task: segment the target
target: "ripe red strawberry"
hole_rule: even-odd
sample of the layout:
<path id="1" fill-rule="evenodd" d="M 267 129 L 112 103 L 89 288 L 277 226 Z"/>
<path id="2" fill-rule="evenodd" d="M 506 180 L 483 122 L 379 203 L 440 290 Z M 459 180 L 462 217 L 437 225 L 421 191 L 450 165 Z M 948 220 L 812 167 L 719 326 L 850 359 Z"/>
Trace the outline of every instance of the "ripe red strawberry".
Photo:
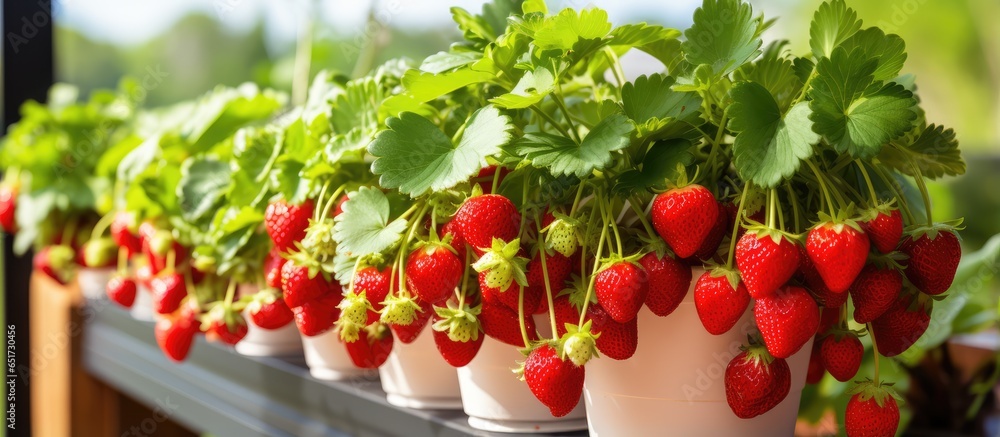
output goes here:
<path id="1" fill-rule="evenodd" d="M 391 271 L 389 267 L 379 270 L 375 267 L 369 266 L 359 270 L 355 273 L 354 282 L 354 291 L 359 294 L 364 291 L 367 300 L 371 304 L 372 309 L 368 311 L 368 325 L 380 319 L 379 311 L 383 309 L 383 303 L 389 294 L 390 288 L 390 283 L 392 279 Z"/>
<path id="2" fill-rule="evenodd" d="M 239 314 L 232 314 L 233 320 L 231 325 L 227 324 L 225 319 L 216 319 L 212 320 L 206 332 L 210 339 L 217 340 L 226 345 L 235 345 L 245 337 L 248 331 L 248 327 L 245 319 Z"/>
<path id="3" fill-rule="evenodd" d="M 459 223 L 455 220 L 451 220 L 442 226 L 440 234 L 442 239 L 450 235 L 450 239 L 449 243 L 453 249 L 454 248 L 459 259 L 464 261 L 466 256 L 466 251 L 467 245 L 465 240 L 460 231 Z"/>
<path id="4" fill-rule="evenodd" d="M 176 311 L 180 306 L 184 298 L 187 297 L 187 291 L 183 276 L 176 273 L 170 273 L 157 276 L 150 280 L 150 287 L 153 298 L 155 311 L 160 314 L 167 314 Z"/>
<path id="5" fill-rule="evenodd" d="M 448 247 L 438 244 L 428 244 L 413 251 L 408 257 L 405 270 L 407 287 L 419 298 L 424 301 L 433 304 L 438 303 L 451 297 L 460 283 L 464 270 L 463 262 Z"/>
<path id="6" fill-rule="evenodd" d="M 518 347 L 525 347 L 521 333 L 518 313 L 502 305 L 496 305 L 484 300 L 482 304 L 482 309 L 478 317 L 482 331 L 492 338 L 507 344 Z M 526 331 L 529 341 L 539 340 L 533 318 L 526 314 L 525 321 Z"/>
<path id="7" fill-rule="evenodd" d="M 126 249 L 129 257 L 136 253 L 140 253 L 142 249 L 142 242 L 137 234 L 132 232 L 131 227 L 134 221 L 134 217 L 130 213 L 124 212 L 117 212 L 110 226 L 110 232 L 113 239 L 118 246 Z"/>
<path id="8" fill-rule="evenodd" d="M 493 239 L 498 239 L 509 242 L 517 238 L 519 231 L 521 216 L 516 207 L 511 201 L 502 195 L 486 194 L 469 198 L 457 211 L 453 221 L 457 222 L 460 232 L 465 241 L 472 247 L 477 255 L 481 255 L 492 246 Z"/>
<path id="9" fill-rule="evenodd" d="M 356 367 L 367 369 L 374 369 L 379 367 L 384 364 L 392 350 L 393 344 L 393 338 L 391 330 L 383 324 L 376 324 L 359 331 L 359 340 L 352 342 L 345 342 L 345 346 L 352 361 Z"/>
<path id="10" fill-rule="evenodd" d="M 894 393 L 884 386 L 879 386 L 871 382 L 862 383 L 861 389 L 850 390 L 858 392 L 848 401 L 845 413 L 844 431 L 848 437 L 891 437 L 896 434 L 899 422 L 899 412 Z"/>
<path id="11" fill-rule="evenodd" d="M 681 188 L 677 188 L 669 190 L 656 196 L 651 212 L 653 225 L 656 231 L 667 243 L 680 258 L 688 258 L 695 254 L 702 245 L 716 224 L 716 220 L 720 211 L 714 195 L 707 189 L 701 185 L 694 184 Z"/>
<path id="12" fill-rule="evenodd" d="M 753 418 L 769 411 L 779 404 L 787 395 L 790 389 L 791 376 L 789 367 L 784 359 L 771 357 L 764 348 L 759 346 L 752 346 L 739 354 L 731 360 L 726 369 L 724 379 L 727 402 L 736 416 L 745 419 Z"/>
<path id="13" fill-rule="evenodd" d="M 485 270 L 477 275 L 479 285 L 483 301 L 487 301 L 492 304 L 503 306 L 513 311 L 518 312 L 520 285 L 513 281 L 510 286 L 503 290 L 489 285 L 488 274 Z M 543 299 L 544 289 L 525 287 L 524 292 L 524 310 L 525 314 L 533 314 L 540 305 Z"/>
<path id="14" fill-rule="evenodd" d="M 409 344 L 415 341 L 429 321 L 434 312 L 433 305 L 423 301 L 418 298 L 414 300 L 420 307 L 420 311 L 417 311 L 414 320 L 408 325 L 389 324 L 389 325 L 398 340 L 405 344 Z"/>
<path id="15" fill-rule="evenodd" d="M 798 269 L 800 261 L 799 250 L 794 242 L 784 237 L 775 238 L 762 231 L 748 231 L 738 242 L 735 249 L 735 260 L 743 281 L 752 298 L 758 299 L 772 294 L 792 277 Z"/>
<path id="16" fill-rule="evenodd" d="M 334 322 L 339 318 L 340 312 L 337 306 L 343 298 L 343 295 L 336 293 L 329 293 L 327 295 L 298 307 L 292 308 L 296 325 L 300 332 L 306 336 L 315 336 L 325 332 L 334 326 Z"/>
<path id="17" fill-rule="evenodd" d="M 18 189 L 12 184 L 0 184 L 0 227 L 5 232 L 9 234 L 14 234 L 17 230 L 15 218 L 15 214 L 17 203 Z"/>
<path id="18" fill-rule="evenodd" d="M 903 292 L 883 314 L 871 322 L 872 335 L 878 347 L 879 353 L 887 357 L 893 357 L 902 353 L 915 343 L 928 328 L 930 321 L 930 312 L 932 308 L 929 302 L 925 304 L 914 296 Z"/>
<path id="19" fill-rule="evenodd" d="M 310 268 L 304 265 L 300 265 L 296 259 L 287 261 L 282 268 L 282 289 L 284 293 L 284 298 L 288 306 L 293 309 L 320 298 L 327 294 L 330 290 L 331 285 L 324 277 L 322 273 L 317 272 L 314 276 L 310 277 Z"/>
<path id="20" fill-rule="evenodd" d="M 731 230 L 729 216 L 726 205 L 717 202 L 719 213 L 713 226 L 695 254 L 694 257 L 700 260 L 709 260 L 716 254 L 728 230 Z"/>
<path id="21" fill-rule="evenodd" d="M 695 306 L 702 324 L 708 332 L 714 335 L 720 335 L 730 331 L 746 312 L 751 297 L 742 283 L 738 283 L 737 288 L 733 288 L 730 277 L 725 274 L 725 270 L 721 268 L 716 271 L 707 271 L 700 276 L 694 288 L 694 298 Z"/>
<path id="22" fill-rule="evenodd" d="M 820 275 L 831 292 L 841 293 L 847 290 L 853 282 L 865 264 L 870 247 L 870 242 L 866 235 L 861 231 L 853 221 L 845 223 L 836 223 L 828 221 L 817 225 L 809 232 L 805 246 L 811 262 Z"/>
<path id="23" fill-rule="evenodd" d="M 135 300 L 137 291 L 137 284 L 133 279 L 120 275 L 114 275 L 109 281 L 106 287 L 106 292 L 110 300 L 126 308 L 131 308 Z"/>
<path id="24" fill-rule="evenodd" d="M 265 281 L 268 287 L 279 289 L 281 288 L 281 272 L 282 268 L 287 261 L 276 248 L 272 248 L 272 249 L 267 256 L 264 263 Z"/>
<path id="25" fill-rule="evenodd" d="M 908 237 L 902 242 L 901 251 L 910 257 L 905 263 L 906 267 L 905 272 L 907 277 L 913 285 L 923 292 L 930 295 L 937 295 L 943 293 L 949 289 L 953 281 L 961 256 L 961 247 L 956 233 L 950 230 L 939 230 L 933 238 L 930 233 Z"/>
<path id="26" fill-rule="evenodd" d="M 648 280 L 648 291 L 644 303 L 656 315 L 662 317 L 666 316 L 673 312 L 683 300 L 691 286 L 692 274 L 690 267 L 668 255 L 661 258 L 654 252 L 649 252 L 638 261 L 646 273 Z"/>
<path id="27" fill-rule="evenodd" d="M 871 211 L 873 218 L 859 223 L 876 249 L 883 254 L 887 254 L 895 250 L 902 237 L 904 227 L 902 217 L 899 209 L 892 208 L 885 210 L 876 209 Z"/>
<path id="28" fill-rule="evenodd" d="M 305 236 L 306 230 L 309 225 L 309 220 L 314 214 L 314 204 L 311 199 L 299 205 L 292 205 L 282 199 L 269 204 L 265 211 L 265 229 L 279 251 L 285 252 L 294 248 L 294 243 L 302 240 Z"/>
<path id="29" fill-rule="evenodd" d="M 281 328 L 294 321 L 294 314 L 281 297 L 279 293 L 276 292 L 258 300 L 254 300 L 247 308 L 253 323 L 260 328 L 272 330 Z"/>
<path id="30" fill-rule="evenodd" d="M 475 357 L 483 343 L 485 336 L 478 333 L 467 341 L 454 341 L 449 338 L 447 331 L 443 331 L 433 330 L 434 341 L 439 352 L 446 362 L 453 367 L 462 367 L 468 364 Z M 434 320 L 440 320 L 436 316 Z"/>
<path id="31" fill-rule="evenodd" d="M 142 250 L 149 261 L 151 270 L 154 275 L 162 271 L 168 267 L 169 254 L 172 249 L 174 253 L 174 266 L 180 265 L 186 259 L 187 251 L 179 242 L 175 240 L 172 234 L 169 230 L 156 228 L 156 226 L 149 222 L 145 222 L 139 227 Z"/>
<path id="32" fill-rule="evenodd" d="M 529 354 L 524 364 L 523 376 L 529 388 L 536 398 L 549 409 L 553 417 L 562 417 L 570 413 L 578 404 L 582 395 L 585 375 L 585 370 L 583 366 L 578 366 L 568 359 L 561 358 L 558 351 L 551 345 L 546 343 L 535 347 Z"/>
<path id="33" fill-rule="evenodd" d="M 813 344 L 807 371 L 806 382 L 808 384 L 818 384 L 822 379 L 826 372 L 826 369 L 824 368 L 821 353 L 822 346 L 822 341 L 816 340 Z"/>
<path id="34" fill-rule="evenodd" d="M 176 362 L 184 361 L 190 351 L 195 335 L 200 332 L 200 325 L 197 320 L 195 312 L 186 307 L 179 316 L 161 318 L 155 323 L 154 335 L 160 348 L 168 358 Z"/>
<path id="35" fill-rule="evenodd" d="M 903 284 L 902 275 L 896 270 L 891 268 L 881 269 L 874 265 L 868 265 L 862 271 L 850 289 L 850 293 L 855 307 L 853 317 L 856 322 L 862 324 L 870 322 L 884 313 L 893 303 L 899 295 Z"/>
<path id="36" fill-rule="evenodd" d="M 789 358 L 814 336 L 820 321 L 819 309 L 816 303 L 805 289 L 793 286 L 786 286 L 770 296 L 757 299 L 754 308 L 754 317 L 768 351 L 773 356 L 779 358 Z"/>
<path id="37" fill-rule="evenodd" d="M 801 260 L 799 270 L 806 287 L 813 295 L 821 306 L 829 308 L 834 308 L 842 306 L 846 302 L 849 295 L 846 291 L 837 293 L 830 290 L 814 266 L 806 251 L 804 246 L 799 246 Z"/>
<path id="38" fill-rule="evenodd" d="M 864 347 L 854 332 L 836 331 L 822 339 L 821 356 L 824 368 L 839 381 L 845 382 L 855 377 L 860 367 L 864 352 Z"/>
<path id="39" fill-rule="evenodd" d="M 598 301 L 612 319 L 619 323 L 624 323 L 634 319 L 637 315 L 649 292 L 649 285 L 646 272 L 640 265 L 625 261 L 618 261 L 603 269 L 598 273 L 595 279 L 594 290 Z"/>
<path id="40" fill-rule="evenodd" d="M 33 258 L 33 266 L 35 270 L 41 272 L 52 279 L 63 285 L 68 284 L 73 278 L 75 274 L 75 265 L 76 253 L 71 247 L 63 245 L 54 245 L 45 247 L 36 253 Z"/>
<path id="41" fill-rule="evenodd" d="M 636 352 L 638 339 L 637 317 L 623 324 L 614 321 L 598 303 L 591 303 L 588 307 L 587 318 L 593 322 L 592 332 L 599 335 L 596 340 L 596 346 L 603 356 L 617 360 L 626 360 Z"/>

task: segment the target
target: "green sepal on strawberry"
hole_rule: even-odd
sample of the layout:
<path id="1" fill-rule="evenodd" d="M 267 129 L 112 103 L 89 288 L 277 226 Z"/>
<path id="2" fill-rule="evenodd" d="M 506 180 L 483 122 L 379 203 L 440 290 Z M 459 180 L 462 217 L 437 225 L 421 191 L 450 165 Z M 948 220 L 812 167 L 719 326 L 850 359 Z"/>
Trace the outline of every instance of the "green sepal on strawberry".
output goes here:
<path id="1" fill-rule="evenodd" d="M 837 329 L 827 333 L 820 341 L 821 357 L 824 368 L 837 380 L 843 382 L 849 381 L 856 376 L 861 364 L 864 352 L 864 348 L 856 332 L 844 329 Z"/>
<path id="2" fill-rule="evenodd" d="M 738 417 L 745 419 L 756 417 L 771 410 L 787 397 L 791 384 L 791 372 L 785 359 L 772 357 L 763 346 L 753 345 L 745 348 L 729 362 L 724 375 L 724 380 L 727 402 L 734 414 Z"/>
<path id="3" fill-rule="evenodd" d="M 601 261 L 603 265 L 598 272 L 594 280 L 594 290 L 597 300 L 611 318 L 618 323 L 625 323 L 635 319 L 644 303 L 649 292 L 649 281 L 645 269 L 634 259 L 638 257 L 623 258 L 615 256 Z"/>
<path id="4" fill-rule="evenodd" d="M 853 211 L 853 207 L 848 207 L 835 217 L 831 217 L 821 212 L 819 216 L 821 221 L 809 231 L 805 244 L 806 251 L 812 264 L 822 278 L 828 289 L 834 293 L 843 293 L 849 288 L 865 265 L 871 243 L 869 239 L 856 221 L 844 217 Z"/>
<path id="5" fill-rule="evenodd" d="M 392 324 L 388 325 L 393 332 L 396 339 L 405 344 L 409 344 L 416 340 L 428 323 L 432 316 L 435 312 L 433 308 L 432 304 L 425 302 L 418 298 L 413 299 L 420 308 L 416 313 L 415 318 L 411 323 L 407 325 Z"/>
<path id="6" fill-rule="evenodd" d="M 703 273 L 698 279 L 694 288 L 694 301 L 697 313 L 706 331 L 714 335 L 721 335 L 731 330 L 746 312 L 750 302 L 750 295 L 740 280 L 738 272 L 724 267 L 717 267 Z"/>
<path id="7" fill-rule="evenodd" d="M 678 257 L 687 258 L 698 252 L 716 224 L 720 209 L 714 195 L 705 187 L 695 184 L 690 184 L 658 194 L 654 200 L 651 212 L 652 223 L 657 233 L 663 238 Z"/>
<path id="8" fill-rule="evenodd" d="M 739 240 L 735 248 L 735 260 L 743 281 L 752 298 L 758 299 L 772 294 L 791 279 L 799 267 L 800 255 L 797 244 L 792 236 L 780 231 L 759 226 L 752 226 Z"/>
<path id="9" fill-rule="evenodd" d="M 335 230 L 335 222 L 333 218 L 326 217 L 319 220 L 309 219 L 305 232 L 301 240 L 301 246 L 308 252 L 322 259 L 333 258 L 336 254 L 337 244 L 334 238 Z M 277 241 L 274 246 L 279 247 Z"/>
<path id="10" fill-rule="evenodd" d="M 449 329 L 442 330 L 432 329 L 434 341 L 439 353 L 448 364 L 454 367 L 463 367 L 472 361 L 482 346 L 485 336 L 478 335 L 478 325 L 471 337 L 465 341 L 452 340 Z M 442 319 L 435 315 L 434 318 L 435 327 Z"/>
<path id="11" fill-rule="evenodd" d="M 533 347 L 524 363 L 522 371 L 524 380 L 535 397 L 548 408 L 553 417 L 563 417 L 570 413 L 578 404 L 582 396 L 585 374 L 585 369 L 559 353 L 559 342 L 544 342 Z"/>
<path id="12" fill-rule="evenodd" d="M 904 272 L 911 283 L 924 293 L 931 295 L 938 295 L 947 291 L 951 286 L 961 258 L 961 244 L 957 232 L 957 225 L 943 224 L 939 224 L 929 227 L 919 227 L 909 232 L 901 244 L 900 251 L 910 258 L 902 263 L 907 267 Z"/>
<path id="13" fill-rule="evenodd" d="M 844 425 L 844 431 L 848 437 L 891 437 L 896 434 L 900 420 L 897 400 L 902 400 L 890 384 L 880 383 L 867 380 L 848 390 L 848 394 L 853 395 L 848 402 L 845 412 Z"/>
<path id="14" fill-rule="evenodd" d="M 492 240 L 491 245 L 488 249 L 483 251 L 481 257 L 471 266 L 478 272 L 485 275 L 481 282 L 487 287 L 503 291 L 511 289 L 513 283 L 523 286 L 528 286 L 526 274 L 528 259 L 519 255 L 521 251 L 520 240 L 515 238 L 509 242 L 499 239 Z"/>
<path id="15" fill-rule="evenodd" d="M 436 316 L 432 329 L 438 332 L 443 332 L 447 333 L 448 338 L 455 342 L 465 342 L 477 340 L 480 336 L 481 327 L 478 318 L 482 310 L 482 306 L 470 306 L 468 302 L 464 303 L 460 308 L 456 302 L 449 300 L 445 308 L 435 306 L 434 309 Z"/>
<path id="16" fill-rule="evenodd" d="M 788 358 L 800 350 L 815 334 L 820 321 L 820 315 L 819 308 L 815 301 L 805 289 L 795 286 L 786 286 L 769 296 L 757 299 L 754 306 L 754 318 L 768 352 L 776 358 Z"/>

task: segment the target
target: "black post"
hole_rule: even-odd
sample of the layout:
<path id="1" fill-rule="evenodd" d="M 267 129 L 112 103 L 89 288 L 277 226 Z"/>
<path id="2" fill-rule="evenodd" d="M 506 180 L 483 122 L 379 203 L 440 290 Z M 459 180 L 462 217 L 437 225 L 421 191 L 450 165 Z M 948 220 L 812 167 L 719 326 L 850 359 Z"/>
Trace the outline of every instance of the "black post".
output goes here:
<path id="1" fill-rule="evenodd" d="M 10 125 L 20 119 L 19 107 L 27 100 L 45 101 L 48 89 L 54 81 L 52 0 L 3 0 L 2 34 L 3 38 L 2 54 L 3 60 L 3 127 L 5 132 Z M 3 239 L 3 294 L 5 301 L 5 325 L 7 350 L 5 362 L 6 373 L 3 401 L 7 435 L 31 435 L 31 408 L 29 382 L 31 359 L 29 335 L 29 280 L 32 269 L 30 253 L 22 257 L 15 257 L 12 250 L 12 237 L 5 235 Z"/>

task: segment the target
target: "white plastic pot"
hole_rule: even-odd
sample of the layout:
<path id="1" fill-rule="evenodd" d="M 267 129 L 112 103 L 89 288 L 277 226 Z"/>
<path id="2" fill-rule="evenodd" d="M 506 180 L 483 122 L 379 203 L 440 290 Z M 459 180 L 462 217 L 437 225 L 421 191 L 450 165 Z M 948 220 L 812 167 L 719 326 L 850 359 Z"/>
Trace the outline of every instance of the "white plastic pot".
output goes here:
<path id="1" fill-rule="evenodd" d="M 343 380 L 365 376 L 371 369 L 359 369 L 352 362 L 345 346 L 339 338 L 339 334 L 335 329 L 331 329 L 326 332 L 312 337 L 302 335 L 301 337 L 306 363 L 313 377 L 323 380 Z"/>
<path id="2" fill-rule="evenodd" d="M 458 369 L 459 382 L 464 411 L 469 417 L 469 425 L 474 428 L 487 431 L 529 433 L 558 432 L 585 429 L 587 425 L 584 404 L 582 399 L 574 410 L 564 417 L 558 418 L 552 416 L 547 407 L 535 398 L 526 384 L 518 379 L 511 371 L 519 361 L 523 361 L 524 357 L 517 348 L 487 337 L 475 358 L 468 365 Z M 548 316 L 536 316 L 536 322 L 541 334 L 549 332 Z"/>
<path id="3" fill-rule="evenodd" d="M 247 356 L 270 356 L 277 357 L 300 356 L 303 351 L 303 343 L 299 332 L 294 322 L 290 322 L 286 325 L 277 329 L 265 329 L 255 324 L 249 313 L 244 310 L 243 315 L 247 323 L 247 335 L 235 345 L 236 353 Z M 254 285 L 242 284 L 238 288 L 238 295 L 243 296 L 249 296 L 257 293 L 258 287 Z"/>
<path id="4" fill-rule="evenodd" d="M 788 360 L 792 381 L 789 393 L 785 400 L 769 412 L 752 419 L 739 419 L 731 410 L 726 400 L 724 374 L 729 361 L 740 352 L 752 327 L 752 306 L 731 331 L 719 336 L 710 335 L 702 326 L 693 302 L 693 293 L 690 289 L 688 295 L 676 310 L 667 317 L 658 317 L 644 307 L 638 315 L 639 343 L 635 355 L 628 360 L 619 361 L 604 357 L 588 362 L 586 370 L 585 397 L 591 436 L 660 435 L 668 431 L 672 435 L 697 436 L 718 436 L 722 435 L 761 436 L 793 435 L 801 394 L 805 382 L 812 340 Z M 704 270 L 695 269 L 691 287 Z"/>
<path id="5" fill-rule="evenodd" d="M 77 270 L 76 280 L 84 298 L 90 300 L 98 300 L 105 299 L 107 295 L 106 288 L 109 281 L 116 271 L 114 267 L 95 268 L 81 267 Z"/>
<path id="6" fill-rule="evenodd" d="M 136 320 L 145 321 L 155 321 L 155 313 L 152 292 L 145 284 L 139 283 L 137 287 L 136 297 L 130 311 L 131 316 Z"/>
<path id="7" fill-rule="evenodd" d="M 462 403 L 456 369 L 445 362 L 439 353 L 434 342 L 432 330 L 428 324 L 412 343 L 406 345 L 397 339 L 394 343 L 392 352 L 384 365 L 379 368 L 379 372 L 382 386 L 387 395 L 387 401 L 396 406 L 419 409 L 462 409 Z"/>

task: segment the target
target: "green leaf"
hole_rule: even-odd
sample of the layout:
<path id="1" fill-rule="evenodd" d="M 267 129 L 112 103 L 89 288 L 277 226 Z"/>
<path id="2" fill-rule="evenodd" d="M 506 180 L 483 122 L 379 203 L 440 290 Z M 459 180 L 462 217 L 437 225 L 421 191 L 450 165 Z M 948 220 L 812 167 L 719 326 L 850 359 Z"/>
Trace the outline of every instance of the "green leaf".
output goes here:
<path id="1" fill-rule="evenodd" d="M 364 132 L 373 133 L 378 127 L 378 111 L 380 102 L 384 99 L 381 87 L 373 78 L 361 78 L 350 82 L 345 86 L 343 92 L 336 96 L 332 103 L 329 121 L 333 129 L 333 134 L 345 134 L 354 129 L 360 129 Z"/>
<path id="2" fill-rule="evenodd" d="M 773 188 L 797 171 L 802 160 L 812 155 L 812 146 L 821 140 L 819 136 L 811 130 L 810 113 L 808 105 L 803 102 L 792 107 L 784 117 L 770 92 L 763 86 L 754 82 L 741 82 L 734 86 L 730 92 L 733 102 L 729 109 L 731 119 L 729 128 L 738 134 L 733 145 L 734 165 L 742 178 L 764 188 Z"/>
<path id="3" fill-rule="evenodd" d="M 466 125 L 464 133 L 456 146 L 448 136 L 426 118 L 413 113 L 404 113 L 398 118 L 389 118 L 386 123 L 389 128 L 379 133 L 369 146 L 369 152 L 376 157 L 372 165 L 372 172 L 380 176 L 380 185 L 386 188 L 397 188 L 403 193 L 416 197 L 430 190 L 443 190 L 448 189 L 476 174 L 486 163 L 486 157 L 496 155 L 502 146 L 510 142 L 512 126 L 508 117 L 504 116 L 493 106 L 487 106 L 475 112 Z"/>
<path id="4" fill-rule="evenodd" d="M 645 137 L 659 130 L 672 120 L 689 120 L 697 115 L 701 104 L 701 99 L 696 92 L 676 92 L 671 89 L 675 81 L 672 77 L 659 74 L 654 74 L 649 76 L 641 76 L 634 81 L 624 85 L 621 92 L 623 110 L 626 115 L 635 122 L 638 127 L 640 136 Z"/>
<path id="5" fill-rule="evenodd" d="M 514 88 L 510 92 L 489 100 L 501 108 L 510 109 L 519 109 L 529 107 L 541 101 L 555 89 L 555 78 L 552 72 L 546 68 L 538 68 L 533 71 L 529 71 L 525 73 Z"/>
<path id="6" fill-rule="evenodd" d="M 682 45 L 687 61 L 694 65 L 709 64 L 716 75 L 726 75 L 757 56 L 762 43 L 759 32 L 764 20 L 759 16 L 754 17 L 751 5 L 738 0 L 705 0 L 702 6 L 695 11 L 692 27 L 685 31 L 686 40 Z"/>
<path id="7" fill-rule="evenodd" d="M 645 23 L 628 24 L 617 27 L 611 33 L 612 38 L 608 45 L 617 46 L 640 47 L 657 43 L 666 40 L 675 40 L 682 34 L 679 30 L 667 28 L 656 25 L 649 25 Z"/>
<path id="8" fill-rule="evenodd" d="M 231 176 L 228 163 L 212 158 L 189 159 L 182 165 L 180 182 L 177 188 L 177 196 L 182 200 L 179 206 L 184 217 L 189 222 L 197 222 L 214 213 L 217 206 L 224 196 L 231 183 Z"/>
<path id="9" fill-rule="evenodd" d="M 310 181 L 302 177 L 301 173 L 305 165 L 299 161 L 279 159 L 276 163 L 270 175 L 272 186 L 281 194 L 283 198 L 292 203 L 300 203 L 305 201 L 310 191 Z"/>
<path id="10" fill-rule="evenodd" d="M 672 139 L 655 143 L 641 160 L 640 167 L 623 173 L 619 176 L 613 189 L 618 195 L 627 197 L 648 190 L 665 188 L 668 180 L 677 180 L 680 175 L 678 169 L 678 164 L 685 167 L 693 163 L 695 158 L 691 151 L 692 143 L 685 139 Z"/>
<path id="11" fill-rule="evenodd" d="M 583 177 L 590 174 L 595 170 L 604 170 L 612 161 L 612 153 L 629 146 L 634 126 L 624 115 L 616 114 L 607 118 L 593 128 L 580 145 L 565 137 L 543 133 L 527 133 L 515 145 L 516 151 L 531 161 L 534 166 L 548 169 L 553 176 L 572 175 Z"/>
<path id="12" fill-rule="evenodd" d="M 821 4 L 815 14 L 810 26 L 810 44 L 813 54 L 817 59 L 821 58 L 830 57 L 834 49 L 857 32 L 863 23 L 857 19 L 857 13 L 852 9 L 847 7 L 843 0 L 833 0 Z"/>
<path id="13" fill-rule="evenodd" d="M 778 57 L 778 49 L 766 51 L 762 58 L 752 64 L 745 65 L 735 72 L 734 76 L 737 81 L 749 81 L 758 83 L 765 87 L 774 97 L 781 111 L 785 112 L 790 104 L 800 94 L 803 84 L 797 75 L 792 61 Z"/>
<path id="14" fill-rule="evenodd" d="M 407 225 L 406 219 L 399 218 L 389 223 L 390 205 L 389 200 L 383 192 L 376 187 L 361 187 L 358 191 L 349 193 L 348 199 L 343 206 L 343 212 L 336 217 L 336 221 L 334 238 L 338 244 L 338 252 L 354 257 L 363 256 L 382 252 L 390 247 L 399 240 Z"/>
<path id="15" fill-rule="evenodd" d="M 905 50 L 905 42 L 897 35 L 892 34 L 888 35 L 878 28 L 873 27 L 859 31 L 839 45 L 849 52 L 856 48 L 862 50 L 868 59 L 877 59 L 877 68 L 873 74 L 875 81 L 887 81 L 896 78 L 901 70 L 907 58 Z"/>
<path id="16" fill-rule="evenodd" d="M 481 16 L 474 15 L 459 7 L 452 7 L 451 11 L 453 19 L 463 34 L 463 38 L 471 42 L 478 43 L 484 43 L 492 41 L 495 37 L 494 30 Z"/>
<path id="17" fill-rule="evenodd" d="M 884 144 L 910 130 L 917 114 L 912 109 L 916 102 L 911 93 L 898 84 L 891 83 L 883 84 L 873 80 L 873 74 L 877 66 L 877 60 L 867 58 L 863 50 L 855 49 L 849 53 L 842 48 L 836 48 L 830 58 L 822 58 L 817 66 L 817 75 L 812 84 L 810 108 L 814 112 L 810 117 L 814 123 L 813 130 L 827 138 L 828 142 L 840 153 L 848 153 L 853 157 L 868 159 L 878 154 Z"/>
<path id="18" fill-rule="evenodd" d="M 444 73 L 476 62 L 482 58 L 482 53 L 471 51 L 450 51 L 448 52 L 439 52 L 425 58 L 420 67 L 421 71 L 434 74 Z"/>
<path id="19" fill-rule="evenodd" d="M 469 69 L 460 69 L 448 73 L 438 74 L 424 73 L 417 70 L 411 70 L 404 74 L 402 82 L 409 95 L 420 102 L 430 101 L 463 87 L 473 84 L 489 81 L 495 76 L 488 72 L 476 71 Z"/>
<path id="20" fill-rule="evenodd" d="M 608 18 L 607 11 L 595 8 L 590 8 L 579 11 L 569 8 L 565 8 L 557 15 L 548 17 L 542 27 L 537 30 L 534 35 L 536 46 L 543 50 L 557 50 L 570 51 L 578 41 L 600 39 L 606 37 L 612 29 L 612 25 Z"/>
<path id="21" fill-rule="evenodd" d="M 918 135 L 914 133 L 892 142 L 892 147 L 884 147 L 878 157 L 882 163 L 912 177 L 917 177 L 912 166 L 911 162 L 917 166 L 922 176 L 931 179 L 936 179 L 946 176 L 957 176 L 965 173 L 966 165 L 958 148 L 958 142 L 952 129 L 946 129 L 942 126 L 932 124 L 924 128 Z"/>
<path id="22" fill-rule="evenodd" d="M 494 32 L 492 36 L 495 38 L 501 34 L 503 34 L 506 29 L 509 17 L 513 15 L 517 16 L 522 14 L 522 0 L 493 0 L 483 4 L 481 18 L 492 28 Z"/>
<path id="23" fill-rule="evenodd" d="M 668 73 L 673 76 L 677 77 L 687 72 L 691 65 L 685 62 L 684 54 L 681 48 L 682 42 L 677 39 L 665 39 L 638 47 L 638 49 L 652 56 L 665 65 Z"/>

